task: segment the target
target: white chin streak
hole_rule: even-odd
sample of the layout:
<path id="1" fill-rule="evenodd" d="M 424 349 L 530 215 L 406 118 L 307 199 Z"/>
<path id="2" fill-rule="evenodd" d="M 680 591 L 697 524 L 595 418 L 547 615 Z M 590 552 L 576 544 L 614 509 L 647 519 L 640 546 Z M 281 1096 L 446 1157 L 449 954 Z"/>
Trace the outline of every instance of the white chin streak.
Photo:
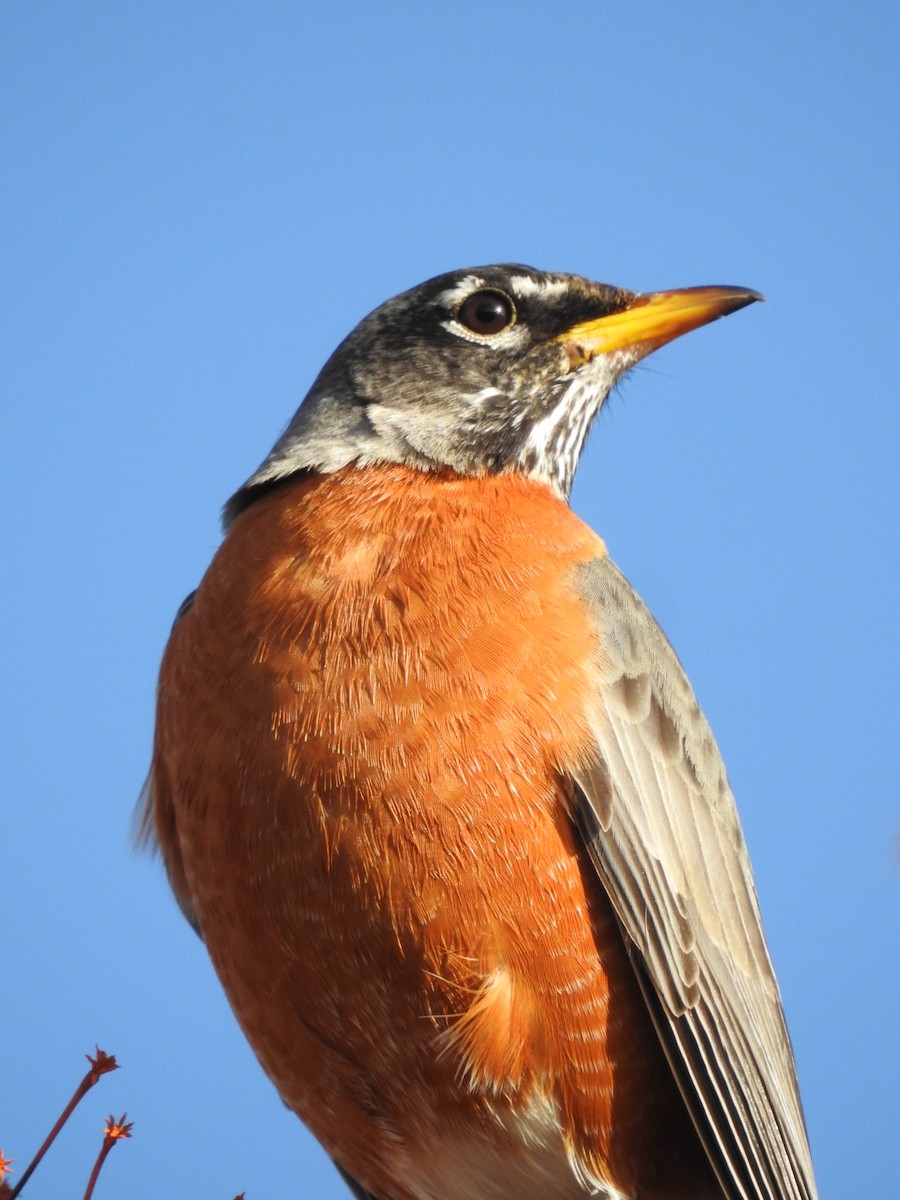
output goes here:
<path id="1" fill-rule="evenodd" d="M 574 474 L 590 425 L 614 383 L 638 358 L 628 349 L 598 356 L 575 370 L 553 409 L 532 426 L 520 456 L 520 465 L 530 476 L 546 483 L 564 498 L 568 498 Z"/>

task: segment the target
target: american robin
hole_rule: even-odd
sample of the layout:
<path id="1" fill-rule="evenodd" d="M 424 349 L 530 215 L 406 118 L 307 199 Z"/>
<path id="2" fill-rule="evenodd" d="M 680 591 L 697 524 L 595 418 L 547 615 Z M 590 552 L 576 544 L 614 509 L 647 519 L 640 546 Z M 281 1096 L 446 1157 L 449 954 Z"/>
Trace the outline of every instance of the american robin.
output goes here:
<path id="1" fill-rule="evenodd" d="M 739 821 L 718 749 L 675 653 L 641 601 L 566 501 L 588 429 L 613 384 L 630 366 L 670 339 L 761 298 L 747 289 L 708 287 L 640 295 L 573 276 L 506 265 L 447 273 L 391 300 L 365 319 L 331 357 L 272 453 L 225 506 L 225 538 L 197 590 L 181 608 L 162 662 L 144 829 L 159 843 L 175 895 L 205 944 L 245 1034 L 282 1097 L 322 1142 L 357 1197 L 378 1200 L 690 1200 L 810 1200 L 816 1192 L 791 1051 Z"/>

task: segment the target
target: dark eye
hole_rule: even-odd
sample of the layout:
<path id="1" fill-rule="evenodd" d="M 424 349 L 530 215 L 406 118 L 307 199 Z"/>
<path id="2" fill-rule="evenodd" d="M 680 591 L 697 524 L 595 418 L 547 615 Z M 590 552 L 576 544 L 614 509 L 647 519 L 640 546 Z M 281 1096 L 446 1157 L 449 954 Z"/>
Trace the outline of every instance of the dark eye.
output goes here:
<path id="1" fill-rule="evenodd" d="M 514 308 L 509 298 L 501 292 L 485 290 L 473 294 L 466 299 L 459 310 L 457 318 L 462 325 L 476 334 L 485 335 L 497 334 L 510 325 L 514 318 Z"/>

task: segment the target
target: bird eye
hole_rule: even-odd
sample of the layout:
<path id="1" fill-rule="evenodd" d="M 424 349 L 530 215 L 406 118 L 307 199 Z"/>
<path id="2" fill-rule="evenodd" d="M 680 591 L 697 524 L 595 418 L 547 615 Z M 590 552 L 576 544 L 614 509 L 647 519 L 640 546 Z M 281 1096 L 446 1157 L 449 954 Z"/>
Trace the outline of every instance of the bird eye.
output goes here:
<path id="1" fill-rule="evenodd" d="M 486 290 L 473 293 L 464 301 L 457 315 L 458 321 L 469 330 L 479 335 L 491 335 L 499 333 L 513 323 L 515 312 L 511 300 L 503 292 Z"/>

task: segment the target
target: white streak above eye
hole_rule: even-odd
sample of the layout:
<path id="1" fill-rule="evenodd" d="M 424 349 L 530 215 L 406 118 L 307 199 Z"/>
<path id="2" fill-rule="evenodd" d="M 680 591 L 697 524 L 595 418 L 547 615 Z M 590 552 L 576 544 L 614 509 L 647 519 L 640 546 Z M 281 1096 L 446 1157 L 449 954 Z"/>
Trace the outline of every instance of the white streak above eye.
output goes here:
<path id="1" fill-rule="evenodd" d="M 570 290 L 571 283 L 560 279 L 545 278 L 539 280 L 530 276 L 518 275 L 512 275 L 509 280 L 510 286 L 514 294 L 523 297 L 539 296 L 548 299 L 561 296 Z"/>
<path id="2" fill-rule="evenodd" d="M 456 309 L 469 295 L 478 290 L 485 289 L 489 286 L 484 279 L 476 275 L 467 275 L 451 288 L 439 294 L 436 298 L 437 304 L 452 311 Z"/>

